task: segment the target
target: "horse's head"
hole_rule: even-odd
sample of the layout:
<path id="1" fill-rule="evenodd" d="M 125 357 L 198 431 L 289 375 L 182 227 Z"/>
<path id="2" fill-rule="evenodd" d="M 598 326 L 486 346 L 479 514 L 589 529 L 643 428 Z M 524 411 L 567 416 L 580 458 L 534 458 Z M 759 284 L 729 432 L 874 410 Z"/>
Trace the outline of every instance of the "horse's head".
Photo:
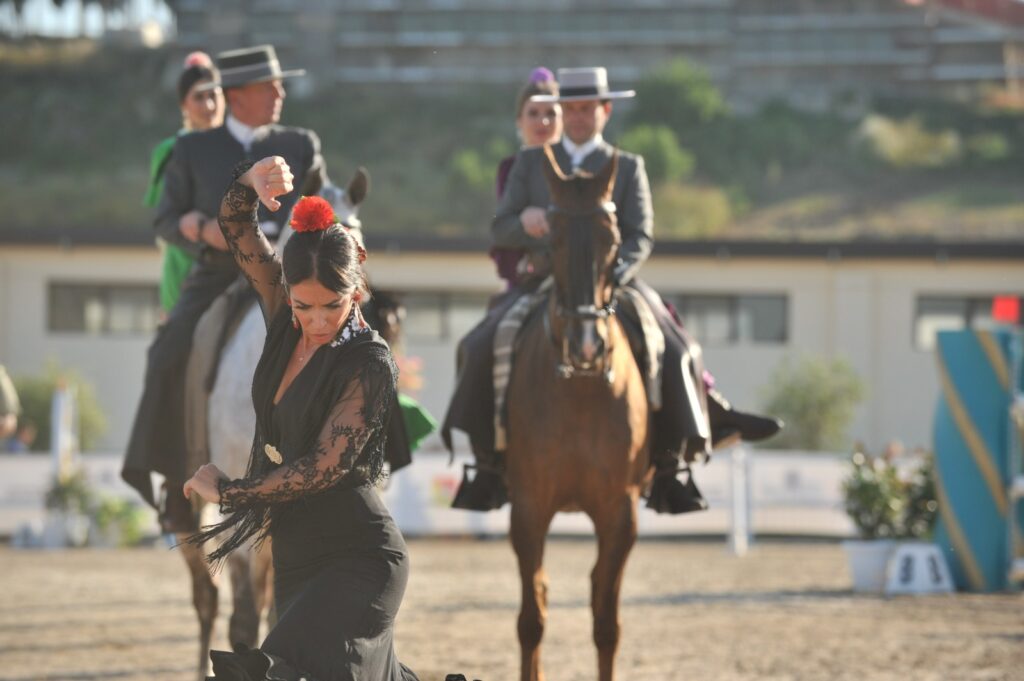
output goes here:
<path id="1" fill-rule="evenodd" d="M 565 377 L 577 375 L 610 377 L 609 344 L 609 322 L 614 313 L 612 268 L 616 260 L 621 239 L 611 198 L 618 162 L 617 154 L 600 171 L 593 175 L 579 171 L 568 177 L 561 172 L 550 148 L 546 146 L 543 168 L 550 190 L 549 222 L 551 229 L 552 266 L 555 283 L 554 313 L 557 323 L 552 325 L 556 339 L 560 335 L 562 356 L 559 371 Z"/>
<path id="2" fill-rule="evenodd" d="M 359 207 L 369 193 L 370 185 L 369 175 L 365 168 L 359 167 L 346 188 L 342 189 L 334 185 L 327 185 L 320 191 L 320 195 L 330 203 L 334 209 L 336 215 L 343 224 L 352 229 L 361 229 L 361 223 L 358 217 Z"/>
<path id="3" fill-rule="evenodd" d="M 388 291 L 378 290 L 373 290 L 370 300 L 363 305 L 363 313 L 371 327 L 376 330 L 387 343 L 394 348 L 400 339 L 402 323 L 406 315 L 406 308 L 397 294 Z"/>

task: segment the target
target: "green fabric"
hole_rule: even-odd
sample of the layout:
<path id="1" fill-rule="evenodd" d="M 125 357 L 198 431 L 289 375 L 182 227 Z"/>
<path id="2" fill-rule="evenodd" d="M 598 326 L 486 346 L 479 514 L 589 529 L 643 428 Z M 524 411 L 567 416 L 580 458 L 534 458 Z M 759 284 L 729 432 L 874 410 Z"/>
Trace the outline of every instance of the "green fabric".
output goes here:
<path id="1" fill-rule="evenodd" d="M 415 451 L 424 439 L 437 428 L 437 423 L 427 410 L 412 398 L 399 392 L 398 397 L 409 441 L 410 451 Z"/>
<path id="2" fill-rule="evenodd" d="M 182 286 L 194 263 L 194 258 L 184 250 L 174 245 L 164 243 L 163 250 L 162 273 L 159 292 L 161 304 L 165 311 L 170 312 L 180 296 Z"/>
<path id="3" fill-rule="evenodd" d="M 163 171 L 173 149 L 177 136 L 175 135 L 162 140 L 154 149 L 151 156 L 149 184 L 143 202 L 145 206 L 156 207 L 163 189 Z"/>
<path id="4" fill-rule="evenodd" d="M 163 258 L 159 293 L 162 307 L 165 311 L 170 312 L 179 298 L 182 285 L 192 267 L 194 260 L 191 255 L 177 246 L 163 243 Z M 146 206 L 155 207 L 158 203 L 163 190 L 163 179 L 164 171 L 178 136 L 174 135 L 163 140 L 154 148 L 151 158 L 149 184 L 143 202 Z"/>

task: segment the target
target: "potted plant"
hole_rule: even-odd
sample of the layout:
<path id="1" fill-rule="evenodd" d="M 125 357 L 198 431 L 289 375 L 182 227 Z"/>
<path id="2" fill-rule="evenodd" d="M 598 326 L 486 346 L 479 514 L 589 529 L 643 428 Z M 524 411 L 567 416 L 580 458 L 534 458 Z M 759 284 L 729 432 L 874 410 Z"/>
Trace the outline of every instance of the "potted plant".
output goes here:
<path id="1" fill-rule="evenodd" d="M 79 471 L 63 478 L 55 477 L 52 485 L 45 495 L 45 507 L 49 512 L 43 534 L 43 545 L 48 548 L 59 548 L 69 546 L 84 546 L 87 542 L 90 525 L 90 514 L 94 504 L 94 494 L 82 472 Z"/>
<path id="2" fill-rule="evenodd" d="M 139 544 L 143 537 L 144 515 L 137 505 L 124 499 L 103 496 L 93 508 L 89 543 L 94 546 L 106 548 L 127 547 Z"/>
<path id="3" fill-rule="evenodd" d="M 49 513 L 42 539 L 43 546 L 50 548 L 93 546 L 106 548 L 135 545 L 142 539 L 144 517 L 137 505 L 125 500 L 98 494 L 90 485 L 83 471 L 79 470 L 62 479 L 57 477 L 46 494 L 45 505 Z"/>
<path id="4" fill-rule="evenodd" d="M 872 456 L 858 446 L 851 458 L 851 470 L 843 484 L 846 511 L 858 530 L 859 539 L 843 541 L 843 546 L 848 558 L 854 592 L 881 593 L 884 588 L 887 564 L 899 541 L 925 539 L 930 537 L 938 508 L 935 491 L 932 455 L 922 451 L 911 457 L 900 457 L 898 448 L 891 448 L 882 456 Z"/>

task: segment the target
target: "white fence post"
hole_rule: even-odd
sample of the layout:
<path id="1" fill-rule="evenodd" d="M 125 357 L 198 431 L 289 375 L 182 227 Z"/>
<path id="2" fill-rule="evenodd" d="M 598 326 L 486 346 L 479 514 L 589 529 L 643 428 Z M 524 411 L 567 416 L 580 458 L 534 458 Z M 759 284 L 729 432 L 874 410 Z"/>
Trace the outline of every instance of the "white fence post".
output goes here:
<path id="1" fill-rule="evenodd" d="M 70 478 L 77 469 L 76 453 L 78 448 L 77 433 L 77 420 L 74 387 L 68 386 L 62 379 L 55 388 L 52 401 L 51 418 L 51 449 L 54 474 L 57 480 L 64 482 Z"/>
<path id="2" fill-rule="evenodd" d="M 745 448 L 741 446 L 733 446 L 730 451 L 730 518 L 729 547 L 732 554 L 736 556 L 745 556 L 752 542 L 751 502 L 750 495 L 750 474 L 751 458 Z"/>

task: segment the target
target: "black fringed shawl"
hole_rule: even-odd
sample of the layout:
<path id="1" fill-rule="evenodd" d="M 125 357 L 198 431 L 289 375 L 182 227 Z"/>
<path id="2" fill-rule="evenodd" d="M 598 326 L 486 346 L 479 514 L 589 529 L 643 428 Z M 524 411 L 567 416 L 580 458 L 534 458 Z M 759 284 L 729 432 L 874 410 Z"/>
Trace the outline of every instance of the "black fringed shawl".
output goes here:
<path id="1" fill-rule="evenodd" d="M 396 399 L 396 382 L 397 370 L 388 346 L 375 331 L 360 334 L 336 345 L 328 344 L 321 347 L 304 370 L 317 371 L 315 386 L 308 395 L 301 396 L 305 403 L 300 422 L 277 429 L 273 418 L 275 394 L 301 332 L 290 324 L 291 310 L 286 304 L 269 324 L 265 346 L 254 376 L 252 395 L 257 417 L 257 424 L 245 481 L 259 480 L 279 466 L 285 466 L 301 457 L 316 456 L 318 438 L 334 407 L 343 399 L 352 381 L 360 380 L 364 402 L 362 411 L 369 437 L 353 462 L 345 462 L 346 471 L 331 487 L 377 483 L 383 476 L 387 427 Z M 224 532 L 232 531 L 208 557 L 215 564 L 253 537 L 258 545 L 267 535 L 274 520 L 306 500 L 301 497 L 279 502 L 270 499 L 255 499 L 221 508 L 232 515 L 218 524 L 207 527 L 187 540 L 191 544 L 201 544 Z M 275 446 L 283 456 L 283 464 L 274 464 L 264 451 L 267 444 Z M 328 493 L 314 490 L 311 494 Z"/>

